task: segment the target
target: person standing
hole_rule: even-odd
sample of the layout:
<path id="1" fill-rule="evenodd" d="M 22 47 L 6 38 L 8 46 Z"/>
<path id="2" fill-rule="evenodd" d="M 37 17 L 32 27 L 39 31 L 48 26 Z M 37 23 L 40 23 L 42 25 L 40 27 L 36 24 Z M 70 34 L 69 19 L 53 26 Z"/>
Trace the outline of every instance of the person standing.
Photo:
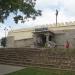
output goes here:
<path id="1" fill-rule="evenodd" d="M 67 40 L 65 44 L 65 48 L 69 48 L 70 46 L 70 44 L 68 40 Z"/>

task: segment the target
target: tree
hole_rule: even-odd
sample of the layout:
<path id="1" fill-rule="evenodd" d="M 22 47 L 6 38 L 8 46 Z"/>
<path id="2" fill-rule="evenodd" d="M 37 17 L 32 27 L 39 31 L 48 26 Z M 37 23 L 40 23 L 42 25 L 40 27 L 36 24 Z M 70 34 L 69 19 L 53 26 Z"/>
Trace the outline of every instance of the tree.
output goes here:
<path id="1" fill-rule="evenodd" d="M 18 20 L 21 20 L 22 22 L 26 20 L 27 18 L 31 18 L 35 19 L 37 15 L 38 16 L 41 15 L 41 11 L 40 10 L 36 10 L 35 8 L 36 0 L 0 0 L 0 22 L 4 23 L 4 20 L 8 18 L 7 17 L 12 13 L 16 16 L 14 18 L 13 16 L 15 23 L 18 23 Z M 21 12 L 23 14 L 18 14 L 18 12 Z M 24 16 L 23 17 L 23 15 L 24 15 Z"/>
<path id="2" fill-rule="evenodd" d="M 6 37 L 3 37 L 1 40 L 1 46 L 6 47 L 6 39 L 7 41 Z"/>

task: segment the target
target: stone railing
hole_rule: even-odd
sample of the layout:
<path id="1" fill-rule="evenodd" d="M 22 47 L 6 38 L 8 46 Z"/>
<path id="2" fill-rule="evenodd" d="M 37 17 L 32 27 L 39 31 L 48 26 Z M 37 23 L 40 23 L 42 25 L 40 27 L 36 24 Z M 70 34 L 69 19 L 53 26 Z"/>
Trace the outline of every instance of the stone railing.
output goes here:
<path id="1" fill-rule="evenodd" d="M 66 27 L 70 26 L 75 25 L 75 21 L 72 21 L 68 22 L 61 22 L 59 23 L 58 21 L 57 26 L 56 25 L 56 23 L 49 24 L 43 25 L 38 26 L 40 25 L 38 25 L 34 28 L 36 29 L 37 27 L 38 29 L 41 28 L 45 28 L 49 26 L 49 27 L 59 27 L 68 26 Z"/>

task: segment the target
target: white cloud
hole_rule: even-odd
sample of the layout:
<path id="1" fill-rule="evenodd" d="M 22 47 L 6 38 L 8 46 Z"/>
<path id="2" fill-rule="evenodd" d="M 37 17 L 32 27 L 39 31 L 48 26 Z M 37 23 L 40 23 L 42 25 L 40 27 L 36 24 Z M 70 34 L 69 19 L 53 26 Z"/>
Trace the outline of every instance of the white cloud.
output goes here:
<path id="1" fill-rule="evenodd" d="M 0 39 L 5 36 L 4 27 L 4 25 L 0 23 Z"/>
<path id="2" fill-rule="evenodd" d="M 55 23 L 56 21 L 55 11 L 51 10 L 48 9 L 50 8 L 43 10 L 42 15 L 42 16 L 37 17 L 36 20 L 32 21 L 34 20 L 30 20 L 29 22 L 25 22 L 24 24 L 19 23 L 19 25 L 14 25 L 13 29 L 16 28 L 24 28 L 36 26 L 42 25 Z M 62 11 L 59 11 L 58 18 L 58 22 L 65 22 L 74 21 L 75 19 L 74 17 L 70 17 L 66 15 L 64 15 L 63 9 Z"/>
<path id="3" fill-rule="evenodd" d="M 42 9 L 49 8 L 49 6 L 57 6 L 59 4 L 60 0 L 37 0 L 36 5 L 36 7 Z"/>
<path id="4" fill-rule="evenodd" d="M 55 23 L 56 21 L 55 11 L 51 9 L 47 8 L 44 10 L 43 9 L 42 16 L 37 17 L 36 20 L 31 20 L 28 22 L 23 23 L 25 24 L 19 23 L 19 25 L 14 25 L 13 29 L 14 28 L 24 28 L 36 26 L 42 25 Z M 60 11 L 59 10 L 58 18 L 58 22 L 64 22 L 68 21 L 66 22 L 73 21 L 75 20 L 75 17 L 71 17 L 67 15 L 65 15 L 63 9 Z"/>
<path id="5" fill-rule="evenodd" d="M 75 0 L 66 0 L 62 1 L 64 8 L 63 6 L 64 12 L 66 12 L 66 15 L 70 16 L 74 16 L 75 18 Z"/>
<path id="6" fill-rule="evenodd" d="M 9 27 L 1 23 L 0 24 L 0 40 L 3 36 L 4 37 L 8 35 L 8 31 L 11 30 Z M 5 30 L 6 27 L 6 32 Z"/>
<path id="7" fill-rule="evenodd" d="M 64 14 L 70 16 L 75 16 L 75 9 L 74 11 L 75 7 L 75 0 L 37 0 L 36 4 L 36 8 L 40 9 L 44 9 L 45 10 L 47 8 L 52 9 L 50 10 L 59 9 L 61 12 L 61 9 L 63 9 Z"/>

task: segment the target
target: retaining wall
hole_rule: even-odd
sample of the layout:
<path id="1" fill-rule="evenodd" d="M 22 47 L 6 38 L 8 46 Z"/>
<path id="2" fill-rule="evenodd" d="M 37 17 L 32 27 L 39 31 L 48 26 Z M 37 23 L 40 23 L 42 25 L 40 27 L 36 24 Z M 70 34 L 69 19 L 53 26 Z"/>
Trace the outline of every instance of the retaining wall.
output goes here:
<path id="1" fill-rule="evenodd" d="M 0 64 L 7 64 L 16 65 L 25 66 L 29 65 L 34 66 L 45 67 L 49 67 L 55 69 L 60 69 L 71 70 L 75 70 L 75 49 L 48 49 L 40 48 L 42 49 L 36 48 L 3 48 L 1 49 L 0 50 Z"/>

